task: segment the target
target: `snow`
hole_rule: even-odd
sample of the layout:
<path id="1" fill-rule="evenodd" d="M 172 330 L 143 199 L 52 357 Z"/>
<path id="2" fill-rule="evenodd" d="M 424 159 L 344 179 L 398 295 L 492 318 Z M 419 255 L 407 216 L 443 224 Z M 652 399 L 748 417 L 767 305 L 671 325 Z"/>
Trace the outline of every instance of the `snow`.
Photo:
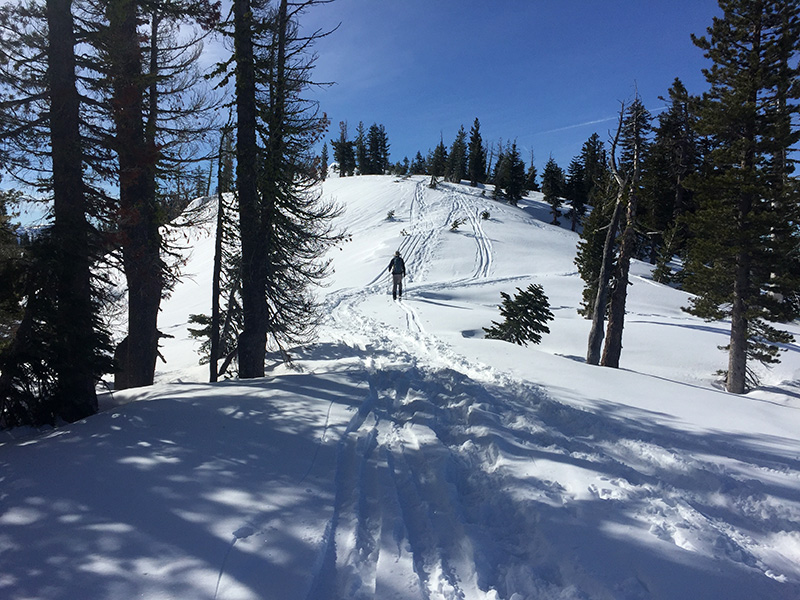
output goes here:
<path id="1" fill-rule="evenodd" d="M 428 190 L 426 178 L 367 177 L 328 179 L 322 191 L 346 207 L 341 222 L 353 239 L 331 251 L 335 271 L 321 294 L 326 316 L 316 344 L 296 349 L 293 369 L 271 355 L 265 379 L 208 384 L 186 329 L 189 313 L 209 312 L 214 202 L 204 204 L 207 224 L 185 232 L 190 248 L 183 281 L 164 304 L 160 328 L 175 337 L 164 339 L 156 386 L 105 395 L 102 413 L 81 422 L 42 432 L 15 430 L 0 437 L 0 597 L 16 600 L 119 599 L 243 600 L 260 599 L 501 600 L 800 599 L 800 346 L 790 344 L 780 365 L 761 373 L 764 386 L 742 397 L 724 393 L 712 374 L 725 364 L 726 323 L 705 323 L 681 311 L 689 296 L 651 281 L 648 264 L 634 264 L 620 370 L 584 364 L 589 323 L 576 313 L 582 285 L 573 262 L 578 236 L 553 225 L 538 193 L 514 208 L 482 196 L 482 190 L 449 183 Z M 523 347 L 483 338 L 483 329 L 499 318 L 500 291 L 512 293 L 532 283 L 541 283 L 556 317 L 540 346 Z M 403 302 L 392 302 L 386 266 L 396 248 L 404 255 L 409 273 Z M 449 228 L 455 218 L 466 220 L 455 232 Z"/>

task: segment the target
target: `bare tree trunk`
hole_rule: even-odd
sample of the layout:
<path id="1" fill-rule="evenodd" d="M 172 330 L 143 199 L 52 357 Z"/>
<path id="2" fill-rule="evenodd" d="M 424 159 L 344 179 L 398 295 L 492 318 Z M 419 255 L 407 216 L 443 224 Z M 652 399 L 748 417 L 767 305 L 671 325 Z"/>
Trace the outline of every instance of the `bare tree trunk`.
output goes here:
<path id="1" fill-rule="evenodd" d="M 114 116 L 116 131 L 115 141 L 120 171 L 120 206 L 118 220 L 125 273 L 128 286 L 128 326 L 127 345 L 119 354 L 119 376 L 115 387 L 138 387 L 152 384 L 158 352 L 157 318 L 163 289 L 162 261 L 160 256 L 161 240 L 156 202 L 155 167 L 158 156 L 151 139 L 148 144 L 143 114 L 145 84 L 141 63 L 142 55 L 137 27 L 137 3 L 132 0 L 112 0 L 107 7 L 109 27 Z"/>
<path id="2" fill-rule="evenodd" d="M 622 129 L 625 104 L 621 106 L 617 131 L 613 140 L 610 155 L 610 160 L 613 174 L 617 183 L 618 189 L 611 221 L 608 227 L 605 240 L 602 260 L 594 306 L 592 314 L 592 324 L 589 337 L 586 363 L 594 365 L 599 365 L 604 335 L 604 327 L 609 291 L 609 285 L 614 258 L 614 245 L 625 199 L 626 182 L 620 175 L 616 166 L 616 150 Z"/>
<path id="3" fill-rule="evenodd" d="M 262 221 L 257 183 L 257 157 L 256 128 L 257 123 L 256 88 L 253 41 L 254 27 L 251 0 L 234 0 L 234 50 L 236 66 L 237 154 L 237 183 L 242 255 L 241 280 L 244 326 L 238 342 L 239 374 L 241 378 L 255 378 L 264 376 L 266 337 L 268 322 L 265 300 L 266 286 L 266 249 L 262 235 Z"/>
<path id="4" fill-rule="evenodd" d="M 618 369 L 622 348 L 622 343 L 629 276 L 630 262 L 635 252 L 635 230 L 638 199 L 637 188 L 640 176 L 640 168 L 642 150 L 638 136 L 634 136 L 633 160 L 632 173 L 627 187 L 629 191 L 628 198 L 625 228 L 622 237 L 615 275 L 615 281 L 609 309 L 609 317 L 604 348 L 601 360 L 601 365 Z M 622 179 L 617 170 L 615 158 L 612 162 L 612 171 L 618 182 Z M 633 118 L 638 121 L 644 116 L 634 109 Z"/>
<path id="5" fill-rule="evenodd" d="M 218 378 L 218 367 L 220 336 L 220 304 L 222 265 L 223 232 L 224 224 L 224 206 L 221 190 L 218 196 L 218 211 L 216 224 L 215 247 L 212 281 L 212 301 L 210 331 L 210 345 L 209 356 L 210 382 L 216 382 Z"/>
<path id="6" fill-rule="evenodd" d="M 635 235 L 634 228 L 637 199 L 636 194 L 632 193 L 629 198 L 625 229 L 623 233 L 615 274 L 609 309 L 608 322 L 603 351 L 600 364 L 609 367 L 618 368 L 622 347 L 622 337 L 624 326 L 625 311 L 629 278 L 630 261 L 635 249 Z"/>
<path id="7" fill-rule="evenodd" d="M 726 387 L 729 392 L 739 394 L 745 393 L 747 384 L 746 375 L 748 329 L 748 321 L 746 315 L 746 299 L 750 283 L 750 259 L 746 252 L 741 252 L 737 257 L 736 278 L 734 284 L 734 291 L 732 307 L 729 360 Z"/>
<path id="8" fill-rule="evenodd" d="M 46 5 L 48 26 L 48 51 L 50 95 L 50 120 L 55 221 L 53 231 L 56 245 L 59 251 L 57 274 L 58 321 L 56 328 L 59 339 L 55 341 L 58 355 L 57 374 L 58 379 L 56 400 L 60 417 L 68 421 L 74 421 L 96 413 L 98 408 L 93 369 L 93 333 L 94 317 L 90 273 L 89 228 L 86 218 L 86 207 L 82 169 L 82 153 L 79 124 L 79 97 L 76 85 L 72 0 L 48 0 Z"/>

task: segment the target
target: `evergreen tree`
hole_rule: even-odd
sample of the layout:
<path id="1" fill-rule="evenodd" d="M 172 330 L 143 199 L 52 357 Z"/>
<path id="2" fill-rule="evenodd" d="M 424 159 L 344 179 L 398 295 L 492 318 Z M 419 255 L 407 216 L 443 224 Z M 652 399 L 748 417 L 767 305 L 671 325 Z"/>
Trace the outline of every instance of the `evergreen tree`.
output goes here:
<path id="1" fill-rule="evenodd" d="M 373 173 L 373 168 L 370 162 L 367 152 L 367 133 L 363 122 L 360 121 L 356 129 L 355 148 L 356 166 L 360 175 Z"/>
<path id="2" fill-rule="evenodd" d="M 9 345 L 22 317 L 24 292 L 23 286 L 25 271 L 31 266 L 26 264 L 18 236 L 17 228 L 12 222 L 7 206 L 18 194 L 11 190 L 0 190 L 0 283 L 0 346 L 0 353 Z"/>
<path id="3" fill-rule="evenodd" d="M 559 225 L 560 210 L 563 200 L 565 184 L 565 178 L 563 170 L 551 156 L 545 166 L 542 176 L 542 191 L 546 203 L 550 204 L 553 217 L 552 224 Z"/>
<path id="4" fill-rule="evenodd" d="M 322 253 L 343 237 L 331 229 L 331 220 L 338 212 L 335 206 L 321 202 L 316 177 L 313 172 L 312 148 L 328 127 L 327 119 L 318 113 L 316 105 L 304 99 L 304 91 L 313 84 L 310 75 L 314 60 L 308 49 L 317 36 L 309 38 L 301 34 L 298 20 L 303 11 L 326 0 L 309 0 L 289 5 L 288 0 L 282 0 L 274 7 L 252 4 L 247 0 L 235 0 L 233 27 L 237 89 L 237 181 L 241 246 L 241 287 L 243 329 L 238 337 L 239 377 L 244 378 L 263 377 L 267 344 L 279 351 L 285 360 L 290 360 L 288 345 L 308 341 L 319 318 L 319 307 L 310 289 L 328 274 L 329 262 L 321 260 Z M 259 145 L 257 133 L 262 133 L 263 145 Z"/>
<path id="5" fill-rule="evenodd" d="M 796 183 L 790 176 L 789 156 L 800 135 L 789 123 L 798 112 L 797 57 L 800 46 L 800 4 L 795 0 L 731 0 L 719 2 L 723 13 L 707 30 L 708 36 L 692 38 L 714 64 L 703 72 L 711 88 L 702 99 L 698 112 L 698 131 L 708 138 L 711 150 L 707 157 L 707 171 L 690 182 L 699 207 L 690 220 L 691 235 L 686 265 L 686 289 L 697 294 L 688 307 L 691 313 L 709 319 L 729 318 L 731 323 L 726 384 L 728 392 L 743 393 L 754 383 L 749 361 L 776 362 L 780 343 L 791 339 L 790 335 L 770 325 L 769 321 L 796 317 L 798 281 L 797 196 Z"/>
<path id="6" fill-rule="evenodd" d="M 484 328 L 486 339 L 498 339 L 526 346 L 528 342 L 539 344 L 543 334 L 550 333 L 547 322 L 555 318 L 549 308 L 549 302 L 541 286 L 537 284 L 532 284 L 525 290 L 517 289 L 517 293 L 513 299 L 505 292 L 501 292 L 502 302 L 500 309 L 501 315 L 505 318 L 502 323 L 492 322 L 493 326 L 489 328 Z"/>
<path id="7" fill-rule="evenodd" d="M 597 133 L 593 133 L 583 144 L 580 155 L 580 159 L 583 166 L 585 179 L 584 186 L 587 202 L 590 206 L 596 206 L 605 199 L 608 179 L 608 167 L 606 154 L 603 143 Z"/>
<path id="8" fill-rule="evenodd" d="M 446 146 L 445 146 L 442 138 L 428 159 L 428 166 L 429 174 L 434 178 L 436 178 L 444 176 L 448 157 Z"/>
<path id="9" fill-rule="evenodd" d="M 508 146 L 499 154 L 493 177 L 494 186 L 493 197 L 498 198 L 505 198 L 515 207 L 524 194 L 526 177 L 525 172 L 525 165 L 521 158 L 515 142 Z"/>
<path id="10" fill-rule="evenodd" d="M 173 41 L 180 24 L 190 19 L 209 29 L 219 18 L 218 6 L 201 1 L 165 0 L 157 3 L 137 2 L 133 0 L 106 0 L 89 14 L 97 19 L 92 38 L 99 54 L 107 116 L 114 125 L 114 135 L 109 137 L 110 147 L 116 156 L 119 178 L 119 201 L 115 222 L 117 242 L 120 246 L 128 296 L 128 333 L 116 349 L 115 388 L 122 389 L 152 384 L 158 352 L 159 331 L 157 325 L 160 303 L 175 276 L 165 261 L 167 242 L 161 231 L 166 215 L 159 189 L 159 180 L 165 171 L 174 170 L 186 162 L 180 154 L 191 147 L 185 136 L 207 134 L 211 125 L 196 127 L 211 107 L 201 101 L 196 103 L 193 82 L 202 81 L 196 66 L 200 40 Z M 208 194 L 208 179 L 202 168 L 191 175 L 193 182 L 187 191 L 191 196 Z M 149 19 L 149 29 L 142 26 Z"/>
<path id="11" fill-rule="evenodd" d="M 540 191 L 540 187 L 537 181 L 537 177 L 538 173 L 536 168 L 533 162 L 533 156 L 531 156 L 531 161 L 530 166 L 526 175 L 525 189 L 529 191 L 533 191 L 537 192 Z"/>
<path id="12" fill-rule="evenodd" d="M 642 185 L 643 189 L 642 223 L 645 229 L 650 232 L 650 262 L 658 265 L 654 272 L 654 280 L 664 282 L 669 281 L 670 275 L 667 263 L 675 254 L 682 253 L 688 233 L 682 217 L 692 210 L 692 192 L 686 188 L 686 180 L 698 170 L 701 152 L 696 131 L 693 103 L 681 81 L 677 77 L 669 91 L 670 107 L 659 115 L 653 142 L 643 167 Z"/>
<path id="13" fill-rule="evenodd" d="M 410 174 L 415 175 L 421 175 L 426 174 L 427 170 L 426 164 L 425 160 L 419 150 L 416 154 L 414 159 L 411 163 L 409 169 Z"/>
<path id="14" fill-rule="evenodd" d="M 523 197 L 525 190 L 526 172 L 524 163 L 517 148 L 516 141 L 511 146 L 510 150 L 505 156 L 507 163 L 508 175 L 508 179 L 505 184 L 505 194 L 511 204 L 516 206 L 519 200 Z"/>
<path id="15" fill-rule="evenodd" d="M 595 198 L 595 204 L 584 221 L 574 261 L 578 268 L 578 272 L 584 283 L 581 306 L 578 310 L 579 314 L 589 319 L 593 318 L 600 274 L 603 261 L 604 244 L 606 237 L 606 230 L 611 222 L 614 205 L 611 201 L 605 200 L 598 194 Z"/>
<path id="16" fill-rule="evenodd" d="M 446 180 L 451 182 L 458 183 L 466 176 L 467 164 L 467 151 L 466 132 L 463 126 L 461 126 L 452 145 L 446 162 L 445 175 Z"/>
<path id="17" fill-rule="evenodd" d="M 588 340 L 586 363 L 594 365 L 600 364 L 603 340 L 605 333 L 604 327 L 612 281 L 612 275 L 615 269 L 615 250 L 617 233 L 628 193 L 628 183 L 618 166 L 616 155 L 623 129 L 626 111 L 625 103 L 622 103 L 619 114 L 619 120 L 609 156 L 609 163 L 614 185 L 613 201 L 611 201 L 612 193 L 609 185 L 609 211 L 610 217 L 604 227 L 604 239 L 596 278 L 587 282 L 587 287 L 594 288 L 594 302 L 591 312 L 591 327 Z M 586 258 L 591 259 L 591 249 L 587 248 Z M 587 266 L 591 266 L 591 260 L 587 260 Z"/>
<path id="18" fill-rule="evenodd" d="M 575 231 L 578 224 L 581 222 L 586 210 L 586 205 L 588 200 L 586 188 L 586 170 L 580 156 L 572 158 L 567 171 L 567 178 L 565 188 L 565 197 L 570 203 L 571 207 L 569 213 L 571 224 L 571 230 Z"/>
<path id="19" fill-rule="evenodd" d="M 355 146 L 353 141 L 348 140 L 347 125 L 346 121 L 339 122 L 339 136 L 337 140 L 331 140 L 331 144 L 333 148 L 333 157 L 338 166 L 339 173 L 339 177 L 352 176 L 356 168 L 356 161 Z"/>
<path id="20" fill-rule="evenodd" d="M 494 186 L 492 195 L 496 200 L 506 196 L 504 190 L 510 177 L 510 164 L 506 157 L 510 151 L 510 147 L 504 147 L 501 139 L 498 144 L 497 156 L 492 173 L 491 181 Z"/>
<path id="21" fill-rule="evenodd" d="M 584 221 L 575 261 L 580 275 L 584 282 L 581 306 L 577 312 L 592 320 L 600 273 L 607 227 L 611 221 L 614 207 L 613 202 L 613 195 L 610 189 L 610 176 L 606 162 L 606 154 L 603 143 L 595 132 L 583 145 L 579 157 L 584 173 L 584 186 L 587 202 L 592 208 L 588 216 Z"/>
<path id="22" fill-rule="evenodd" d="M 324 182 L 327 178 L 328 166 L 329 157 L 328 156 L 328 148 L 327 143 L 324 143 L 322 149 L 320 158 L 319 173 L 319 179 Z"/>
<path id="23" fill-rule="evenodd" d="M 389 163 L 389 148 L 388 137 L 383 125 L 372 124 L 369 129 L 367 134 L 366 157 L 366 163 L 365 170 L 361 173 L 368 174 L 383 174 L 388 171 Z"/>
<path id="24" fill-rule="evenodd" d="M 30 261 L 12 293 L 24 295 L 24 312 L 0 356 L 0 426 L 55 424 L 57 420 L 76 421 L 97 411 L 95 386 L 101 375 L 110 368 L 108 335 L 100 321 L 97 280 L 92 277 L 91 267 L 98 254 L 98 234 L 90 219 L 102 217 L 93 204 L 93 190 L 83 172 L 92 156 L 89 143 L 81 130 L 81 99 L 78 88 L 78 49 L 71 0 L 49 0 L 45 4 L 0 7 L 0 19 L 4 32 L 1 42 L 4 60 L 0 68 L 0 85 L 13 96 L 13 102 L 3 103 L 1 123 L 6 166 L 32 173 L 40 189 L 52 196 L 52 223 L 26 251 Z M 10 273 L 19 275 L 12 261 Z"/>
<path id="25" fill-rule="evenodd" d="M 482 139 L 480 132 L 480 121 L 476 118 L 470 131 L 470 136 L 468 148 L 467 175 L 470 181 L 470 186 L 475 187 L 481 183 L 485 183 L 487 172 L 487 161 Z"/>

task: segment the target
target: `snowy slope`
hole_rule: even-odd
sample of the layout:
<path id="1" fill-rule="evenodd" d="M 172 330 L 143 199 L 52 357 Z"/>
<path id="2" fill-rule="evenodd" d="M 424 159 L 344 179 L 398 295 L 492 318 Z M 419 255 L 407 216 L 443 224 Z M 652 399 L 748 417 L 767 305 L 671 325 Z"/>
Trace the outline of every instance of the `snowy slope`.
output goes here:
<path id="1" fill-rule="evenodd" d="M 515 208 L 482 197 L 480 190 L 446 183 L 431 191 L 423 178 L 397 179 L 376 176 L 327 180 L 323 192 L 346 207 L 341 222 L 353 240 L 332 251 L 335 271 L 321 295 L 327 316 L 317 344 L 297 350 L 296 369 L 274 364 L 263 380 L 208 385 L 185 329 L 188 313 L 208 311 L 212 246 L 210 225 L 191 232 L 187 277 L 164 306 L 160 329 L 176 337 L 165 341 L 157 386 L 115 394 L 104 401 L 108 409 L 91 419 L 46 433 L 14 432 L 0 442 L 0 597 L 12 599 L 417 599 L 800 599 L 800 353 L 791 344 L 781 365 L 763 374 L 764 387 L 740 398 L 720 391 L 711 374 L 724 365 L 725 324 L 701 322 L 682 312 L 686 294 L 650 281 L 646 265 L 635 264 L 620 370 L 584 365 L 588 323 L 576 314 L 582 285 L 573 264 L 577 236 L 547 223 L 550 217 L 536 194 Z M 542 283 L 556 318 L 540 346 L 526 348 L 483 338 L 481 329 L 499 318 L 500 294 L 535 283 Z M 386 265 L 396 248 L 405 256 L 409 273 L 403 303 L 391 301 Z M 449 229 L 454 218 L 466 219 L 456 232 Z"/>

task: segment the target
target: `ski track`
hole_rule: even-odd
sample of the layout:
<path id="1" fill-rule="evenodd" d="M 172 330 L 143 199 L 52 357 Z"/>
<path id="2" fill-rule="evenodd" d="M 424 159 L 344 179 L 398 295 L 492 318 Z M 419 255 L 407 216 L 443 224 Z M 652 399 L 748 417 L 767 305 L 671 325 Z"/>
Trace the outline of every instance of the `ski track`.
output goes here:
<path id="1" fill-rule="evenodd" d="M 365 315 L 359 305 L 381 288 L 378 277 L 363 288 L 340 291 L 327 297 L 331 326 L 346 344 L 370 351 L 362 358 L 370 392 L 338 443 L 334 507 L 307 600 L 382 599 L 461 600 L 510 599 L 515 596 L 556 598 L 563 584 L 558 573 L 581 573 L 580 565 L 549 549 L 553 543 L 539 531 L 531 502 L 558 507 L 568 506 L 580 491 L 607 502 L 627 502 L 632 519 L 650 523 L 650 533 L 663 541 L 762 571 L 768 577 L 781 578 L 766 561 L 770 551 L 735 526 L 737 514 L 761 514 L 767 528 L 778 536 L 795 530 L 780 502 L 764 494 L 762 483 L 670 449 L 674 434 L 661 445 L 655 435 L 645 439 L 626 437 L 632 432 L 613 420 L 551 400 L 542 389 L 461 357 L 425 330 L 413 304 L 396 303 L 406 316 L 404 329 L 394 328 Z M 481 225 L 481 200 L 465 193 L 447 191 L 437 206 L 429 200 L 425 185 L 417 182 L 409 212 L 411 231 L 400 246 L 421 286 L 441 233 L 457 215 L 467 215 L 476 245 L 475 269 L 470 278 L 446 284 L 449 288 L 476 284 L 492 275 L 493 248 Z M 603 474 L 588 490 L 577 490 L 544 477 L 526 500 L 493 492 L 502 489 L 508 461 L 523 462 L 534 470 L 540 457 L 551 457 Z M 616 592 L 584 573 L 577 578 L 601 597 L 614 597 Z M 725 511 L 714 504 L 714 491 L 722 489 L 735 501 Z M 750 470 L 767 468 L 742 456 L 740 465 Z M 694 478 L 704 482 L 702 489 L 686 490 L 684 484 Z M 792 471 L 776 464 L 777 474 L 792 478 Z M 530 421 L 530 406 L 536 406 L 536 420 Z"/>

